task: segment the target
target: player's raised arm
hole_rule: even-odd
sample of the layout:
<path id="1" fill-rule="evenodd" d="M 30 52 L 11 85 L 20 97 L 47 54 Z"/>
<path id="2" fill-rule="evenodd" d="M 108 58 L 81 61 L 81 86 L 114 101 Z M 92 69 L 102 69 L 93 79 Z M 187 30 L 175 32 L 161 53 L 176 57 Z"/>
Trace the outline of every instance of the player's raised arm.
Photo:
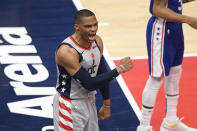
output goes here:
<path id="1" fill-rule="evenodd" d="M 98 88 L 102 88 L 104 83 L 107 82 L 108 82 L 112 80 L 120 74 L 128 71 L 131 69 L 132 69 L 133 65 L 130 58 L 128 57 L 124 58 L 123 58 L 120 63 L 119 66 L 118 66 L 114 69 L 110 71 L 100 74 L 94 77 L 91 77 L 87 71 L 82 67 L 73 75 L 73 78 L 76 79 L 80 80 L 81 84 L 88 90 L 92 91 L 98 89 Z"/>
<path id="2" fill-rule="evenodd" d="M 79 60 L 79 56 L 77 52 L 73 49 L 65 45 L 62 45 L 58 50 L 56 56 L 56 63 L 64 67 L 65 70 L 75 79 L 79 80 L 84 87 L 85 88 L 88 90 L 92 91 L 103 87 L 103 83 L 105 82 L 109 82 L 120 74 L 129 71 L 131 68 L 132 70 L 133 65 L 130 58 L 129 57 L 123 58 L 120 62 L 119 66 L 118 66 L 114 69 L 108 72 L 103 73 L 98 75 L 94 77 L 91 77 L 89 73 L 80 65 Z"/>

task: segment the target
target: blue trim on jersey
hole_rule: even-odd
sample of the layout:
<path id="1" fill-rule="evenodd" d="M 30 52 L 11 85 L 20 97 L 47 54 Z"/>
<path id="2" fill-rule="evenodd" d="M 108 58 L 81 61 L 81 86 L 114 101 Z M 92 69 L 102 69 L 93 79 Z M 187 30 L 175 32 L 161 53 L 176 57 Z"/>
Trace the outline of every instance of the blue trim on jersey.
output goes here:
<path id="1" fill-rule="evenodd" d="M 57 91 L 61 94 L 67 97 L 68 98 L 70 98 L 71 84 L 71 77 L 64 68 L 65 67 L 63 67 L 59 65 L 57 65 L 58 67 L 59 73 L 60 73 L 58 77 L 58 84 L 59 84 L 56 88 Z"/>
<path id="2" fill-rule="evenodd" d="M 101 52 L 101 50 L 98 45 L 97 41 L 95 39 L 95 42 L 100 52 Z"/>

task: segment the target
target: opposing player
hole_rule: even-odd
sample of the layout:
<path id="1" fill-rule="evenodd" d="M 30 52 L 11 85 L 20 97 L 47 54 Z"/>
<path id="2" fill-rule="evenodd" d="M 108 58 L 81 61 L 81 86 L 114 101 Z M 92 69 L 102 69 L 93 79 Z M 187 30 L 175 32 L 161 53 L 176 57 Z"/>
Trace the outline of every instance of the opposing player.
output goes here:
<path id="1" fill-rule="evenodd" d="M 164 119 L 160 128 L 160 131 L 197 131 L 196 129 L 190 128 L 185 125 L 181 121 L 177 116 L 177 107 L 179 95 L 179 82 L 182 70 L 182 62 L 184 50 L 184 40 L 182 27 L 182 23 L 185 23 L 196 29 L 197 29 L 197 19 L 188 16 L 182 15 L 182 4 L 183 3 L 188 2 L 192 0 L 186 0 L 183 2 L 180 0 L 151 0 L 150 7 L 150 11 L 152 15 L 148 23 L 147 28 L 147 35 L 146 33 L 149 65 L 149 72 L 150 74 L 142 95 L 142 119 L 140 120 L 140 124 L 137 128 L 137 131 L 152 131 L 152 126 L 150 126 L 150 122 L 157 94 L 160 87 L 163 81 L 164 76 L 165 78 L 165 83 L 166 105 L 166 115 Z"/>
<path id="2" fill-rule="evenodd" d="M 96 89 L 100 89 L 102 95 L 104 100 L 103 105 L 98 113 L 100 113 L 99 118 L 104 119 L 110 117 L 110 100 L 109 87 L 108 82 L 115 78 L 121 73 L 129 71 L 133 66 L 131 61 L 129 57 L 123 58 L 120 62 L 119 66 L 112 70 L 108 72 L 107 71 L 104 63 L 104 59 L 102 55 L 103 51 L 103 44 L 101 38 L 96 34 L 98 27 L 98 23 L 95 14 L 89 10 L 85 9 L 76 12 L 74 19 L 74 23 L 75 33 L 64 40 L 59 46 L 56 53 L 56 60 L 58 72 L 57 89 L 57 93 L 54 98 L 53 108 L 54 110 L 54 131 L 99 131 L 98 123 L 98 119 L 97 112 L 95 104 L 95 97 Z"/>

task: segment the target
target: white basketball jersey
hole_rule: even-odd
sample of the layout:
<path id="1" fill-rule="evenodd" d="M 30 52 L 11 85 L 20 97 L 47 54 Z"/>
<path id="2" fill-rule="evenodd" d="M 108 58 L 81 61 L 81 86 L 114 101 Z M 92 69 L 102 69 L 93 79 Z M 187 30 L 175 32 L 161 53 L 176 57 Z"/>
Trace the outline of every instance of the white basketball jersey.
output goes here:
<path id="1" fill-rule="evenodd" d="M 70 36 L 63 41 L 61 45 L 64 44 L 65 44 L 73 48 L 78 52 L 80 57 L 80 61 L 79 61 L 83 68 L 85 68 L 91 76 L 92 77 L 96 76 L 100 62 L 101 55 L 97 44 L 96 41 L 90 44 L 89 48 L 87 49 L 83 47 L 82 47 Z M 59 93 L 71 99 L 75 99 L 86 98 L 88 97 L 88 95 L 94 94 L 97 92 L 95 91 L 89 91 L 82 86 L 78 81 L 72 78 L 62 66 L 58 65 L 57 64 L 58 73 L 58 77 L 57 84 L 56 88 Z"/>

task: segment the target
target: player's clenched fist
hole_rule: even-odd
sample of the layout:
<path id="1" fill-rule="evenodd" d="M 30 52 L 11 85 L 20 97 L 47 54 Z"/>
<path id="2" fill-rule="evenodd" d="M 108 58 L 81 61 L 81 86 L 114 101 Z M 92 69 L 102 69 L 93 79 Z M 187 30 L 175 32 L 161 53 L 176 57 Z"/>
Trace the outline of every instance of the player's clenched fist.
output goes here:
<path id="1" fill-rule="evenodd" d="M 119 65 L 118 64 L 117 71 L 120 73 L 118 74 L 126 72 L 132 69 L 133 68 L 133 64 L 131 59 L 129 58 L 131 57 L 125 57 L 121 59 Z"/>

